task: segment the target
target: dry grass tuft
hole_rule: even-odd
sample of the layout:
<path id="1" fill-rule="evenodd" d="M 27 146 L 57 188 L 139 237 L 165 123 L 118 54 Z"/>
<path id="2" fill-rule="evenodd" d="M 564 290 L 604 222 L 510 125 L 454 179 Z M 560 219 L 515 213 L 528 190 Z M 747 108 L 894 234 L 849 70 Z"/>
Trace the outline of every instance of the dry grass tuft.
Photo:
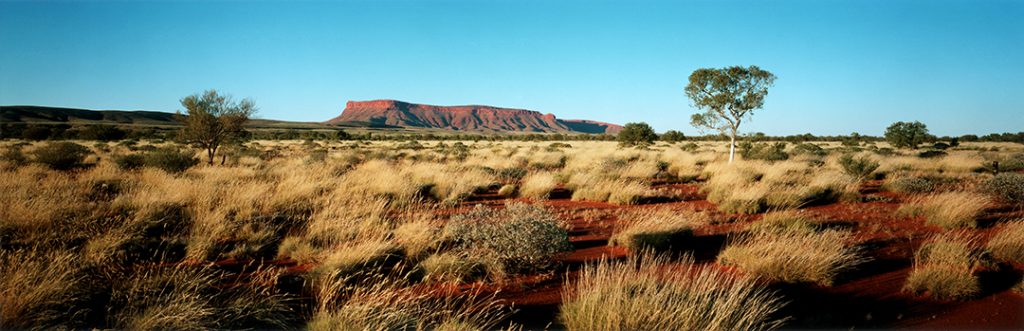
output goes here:
<path id="1" fill-rule="evenodd" d="M 707 215 L 698 213 L 692 211 L 676 210 L 668 208 L 651 208 L 634 211 L 620 216 L 617 228 L 609 240 L 609 245 L 618 246 L 624 246 L 635 252 L 645 248 L 649 248 L 658 251 L 668 250 L 684 241 L 692 235 L 693 228 L 699 225 L 707 223 Z"/>
<path id="2" fill-rule="evenodd" d="M 1024 263 L 1024 219 L 1018 219 L 1005 224 L 1000 231 L 989 240 L 987 246 L 988 251 L 991 252 L 992 256 L 1000 260 L 1020 263 Z"/>
<path id="3" fill-rule="evenodd" d="M 526 176 L 523 180 L 522 186 L 519 190 L 519 195 L 523 197 L 534 199 L 545 199 L 549 197 L 551 192 L 556 188 L 558 183 L 553 174 L 549 172 L 533 172 Z"/>
<path id="4" fill-rule="evenodd" d="M 947 229 L 968 227 L 972 228 L 977 226 L 977 220 L 984 215 L 985 210 L 992 205 L 992 200 L 986 195 L 968 192 L 948 192 L 928 195 L 916 198 L 909 204 L 902 206 L 898 212 L 913 216 L 923 216 L 928 224 L 939 226 Z"/>
<path id="5" fill-rule="evenodd" d="M 746 272 L 769 281 L 791 283 L 810 282 L 828 286 L 832 284 L 836 275 L 855 266 L 862 260 L 855 250 L 848 246 L 851 239 L 850 234 L 842 231 L 828 230 L 820 232 L 808 232 L 800 228 L 790 229 L 786 230 L 764 231 L 744 236 L 726 247 L 718 256 L 718 262 L 727 265 L 734 265 Z"/>
<path id="6" fill-rule="evenodd" d="M 686 259 L 680 264 L 672 264 L 665 258 L 643 253 L 622 262 L 605 261 L 585 266 L 578 278 L 566 287 L 562 295 L 563 303 L 559 317 L 568 330 L 728 330 L 773 329 L 779 327 L 782 321 L 774 320 L 772 315 L 783 305 L 776 296 L 757 287 L 752 280 L 745 278 L 736 278 L 712 268 L 699 268 L 693 265 L 691 260 Z"/>
<path id="7" fill-rule="evenodd" d="M 25 250 L 21 251 L 0 251 L 0 329 L 19 329 L 57 327 L 73 320 L 80 307 L 75 306 L 82 301 L 82 290 L 87 284 L 81 272 L 81 264 L 75 253 L 59 251 L 47 252 L 36 250 Z"/>
<path id="8" fill-rule="evenodd" d="M 927 292 L 932 296 L 941 299 L 963 300 L 973 297 L 980 292 L 980 284 L 974 272 L 978 266 L 980 259 L 973 240 L 945 235 L 939 235 L 932 238 L 921 247 L 915 254 L 914 268 L 907 280 L 904 289 L 909 292 L 917 294 Z"/>

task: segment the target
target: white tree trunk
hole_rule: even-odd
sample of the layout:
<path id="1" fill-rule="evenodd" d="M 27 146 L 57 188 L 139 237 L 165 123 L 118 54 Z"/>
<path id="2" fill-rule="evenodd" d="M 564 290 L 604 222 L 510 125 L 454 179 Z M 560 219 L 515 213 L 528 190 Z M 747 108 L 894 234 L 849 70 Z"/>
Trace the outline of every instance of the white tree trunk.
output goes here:
<path id="1" fill-rule="evenodd" d="M 735 132 L 733 132 L 730 136 L 730 144 L 729 159 L 728 163 L 732 163 L 734 159 L 735 149 Z"/>

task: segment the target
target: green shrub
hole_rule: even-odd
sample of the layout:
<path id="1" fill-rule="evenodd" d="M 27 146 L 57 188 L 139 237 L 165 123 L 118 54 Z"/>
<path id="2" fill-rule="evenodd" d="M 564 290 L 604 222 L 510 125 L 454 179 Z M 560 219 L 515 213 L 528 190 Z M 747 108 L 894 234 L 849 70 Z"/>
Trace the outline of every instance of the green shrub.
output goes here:
<path id="1" fill-rule="evenodd" d="M 845 173 L 856 178 L 861 179 L 867 178 L 872 173 L 879 167 L 879 163 L 866 156 L 855 158 L 851 155 L 848 154 L 841 157 L 838 161 Z"/>
<path id="2" fill-rule="evenodd" d="M 889 191 L 903 193 L 925 193 L 933 191 L 935 188 L 935 183 L 931 180 L 921 177 L 897 177 L 885 183 L 884 188 Z"/>
<path id="3" fill-rule="evenodd" d="M 1024 174 L 1012 173 L 1001 173 L 986 181 L 983 185 L 985 191 L 999 198 L 1020 208 L 1024 208 Z"/>
<path id="4" fill-rule="evenodd" d="M 40 163 L 56 170 L 69 170 L 75 168 L 81 167 L 85 157 L 91 153 L 87 147 L 71 142 L 54 142 L 33 150 L 34 162 Z"/>
<path id="5" fill-rule="evenodd" d="M 173 148 L 162 148 L 146 153 L 144 157 L 146 166 L 157 168 L 170 173 L 180 173 L 197 164 L 199 161 L 190 150 L 185 150 Z"/>
<path id="6" fill-rule="evenodd" d="M 117 155 L 112 158 L 113 162 L 121 169 L 126 170 L 132 170 L 140 168 L 145 165 L 145 156 L 138 154 L 126 154 L 124 155 Z"/>
<path id="7" fill-rule="evenodd" d="M 780 142 L 772 144 L 764 143 L 756 143 L 744 142 L 740 144 L 740 154 L 745 159 L 751 160 L 758 159 L 756 160 L 777 161 L 786 160 L 790 157 L 785 151 L 786 143 Z"/>
<path id="8" fill-rule="evenodd" d="M 621 146 L 644 146 L 652 144 L 658 137 L 652 128 L 646 123 L 641 122 L 639 123 L 627 123 L 618 134 L 618 141 Z"/>
<path id="9" fill-rule="evenodd" d="M 684 151 L 691 152 L 695 152 L 699 149 L 699 145 L 695 143 L 691 142 L 679 146 Z"/>
<path id="10" fill-rule="evenodd" d="M 7 162 L 11 165 L 17 167 L 21 166 L 27 163 L 28 161 L 27 157 L 24 154 L 20 146 L 13 146 L 6 149 L 2 155 L 0 155 L 0 159 L 2 159 Z"/>
<path id="11" fill-rule="evenodd" d="M 493 257 L 502 262 L 507 271 L 514 272 L 533 271 L 549 267 L 556 255 L 572 249 L 568 239 L 568 233 L 552 214 L 543 209 L 522 203 L 508 203 L 504 209 L 492 209 L 477 205 L 471 212 L 453 217 L 445 227 L 445 237 L 460 250 L 466 251 L 475 250 Z"/>
<path id="12" fill-rule="evenodd" d="M 827 151 L 815 144 L 809 143 L 800 143 L 795 146 L 792 150 L 792 154 L 803 154 L 817 156 L 823 156 L 827 154 Z"/>

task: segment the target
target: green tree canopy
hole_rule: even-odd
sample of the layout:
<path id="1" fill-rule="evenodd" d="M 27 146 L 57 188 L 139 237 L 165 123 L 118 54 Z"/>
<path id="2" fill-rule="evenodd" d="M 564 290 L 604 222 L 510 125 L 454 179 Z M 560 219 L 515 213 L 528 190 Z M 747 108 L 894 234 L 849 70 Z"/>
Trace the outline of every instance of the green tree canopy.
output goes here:
<path id="1" fill-rule="evenodd" d="M 885 132 L 885 138 L 893 147 L 900 148 L 908 148 L 917 149 L 918 145 L 922 144 L 928 139 L 929 135 L 926 125 L 920 122 L 917 121 L 913 122 L 898 122 L 894 123 L 887 128 Z"/>
<path id="2" fill-rule="evenodd" d="M 681 141 L 685 140 L 685 135 L 681 132 L 674 130 L 668 130 L 660 136 L 660 140 L 672 143 Z"/>
<path id="3" fill-rule="evenodd" d="M 242 137 L 244 132 L 243 125 L 256 111 L 255 103 L 250 99 L 244 99 L 238 102 L 233 101 L 230 96 L 221 95 L 215 90 L 208 90 L 201 94 L 195 94 L 181 99 L 181 103 L 187 112 L 186 116 L 179 116 L 180 120 L 184 122 L 185 126 L 180 133 L 182 139 L 189 143 L 206 150 L 209 164 L 213 164 L 214 157 L 219 147 L 226 143 L 231 143 Z"/>
<path id="4" fill-rule="evenodd" d="M 654 131 L 647 123 L 640 122 L 638 123 L 627 123 L 624 127 L 618 134 L 618 140 L 621 146 L 632 146 L 650 144 L 659 137 L 657 135 Z"/>
<path id="5" fill-rule="evenodd" d="M 734 159 L 736 140 L 736 136 L 742 121 L 752 115 L 753 110 L 762 108 L 769 87 L 773 85 L 776 76 L 771 73 L 756 66 L 743 67 L 738 65 L 719 69 L 700 68 L 694 71 L 689 78 L 689 83 L 685 89 L 686 95 L 693 101 L 693 105 L 704 112 L 691 115 L 691 124 L 700 129 L 712 129 L 728 135 L 731 139 L 729 162 Z"/>

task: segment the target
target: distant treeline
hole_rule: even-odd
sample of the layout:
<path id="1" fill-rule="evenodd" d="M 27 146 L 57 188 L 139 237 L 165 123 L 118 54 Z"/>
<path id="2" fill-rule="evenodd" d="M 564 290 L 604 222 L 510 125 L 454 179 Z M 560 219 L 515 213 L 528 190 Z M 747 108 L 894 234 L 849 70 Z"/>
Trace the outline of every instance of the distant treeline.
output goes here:
<path id="1" fill-rule="evenodd" d="M 371 141 L 446 140 L 477 141 L 616 141 L 616 135 L 608 134 L 519 133 L 505 134 L 483 134 L 461 133 L 442 134 L 426 133 L 384 133 L 380 132 L 358 133 L 349 133 L 339 128 L 335 129 L 248 129 L 246 138 L 260 140 L 367 140 Z M 111 141 L 125 139 L 174 140 L 178 137 L 178 128 L 170 127 L 124 127 L 112 125 L 70 125 L 66 124 L 38 125 L 19 123 L 2 123 L 0 127 L 0 139 L 53 140 L 90 140 Z M 764 141 L 782 141 L 794 143 L 813 141 L 854 142 L 876 142 L 885 141 L 883 137 L 863 135 L 859 134 L 820 136 L 807 133 L 805 134 L 782 136 L 769 136 L 759 132 L 744 136 L 742 140 L 755 142 Z M 961 142 L 1014 142 L 1024 144 L 1024 131 L 1015 133 L 996 133 L 979 136 L 970 134 L 954 137 L 929 137 L 931 141 L 949 141 L 956 138 Z M 676 131 L 671 131 L 658 136 L 663 141 L 728 141 L 728 135 L 719 135 L 686 136 Z"/>

